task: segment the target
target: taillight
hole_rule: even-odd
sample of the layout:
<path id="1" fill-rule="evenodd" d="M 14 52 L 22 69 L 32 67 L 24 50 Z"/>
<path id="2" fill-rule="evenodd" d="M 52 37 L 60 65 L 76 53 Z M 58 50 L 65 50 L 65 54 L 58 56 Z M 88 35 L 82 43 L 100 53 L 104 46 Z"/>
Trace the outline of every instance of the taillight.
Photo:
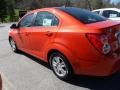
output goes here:
<path id="1" fill-rule="evenodd" d="M 108 38 L 106 34 L 99 34 L 93 33 L 89 33 L 88 35 L 87 33 L 87 37 L 89 40 L 94 46 L 97 50 L 100 50 L 98 51 L 106 55 L 107 54 L 109 54 L 111 50 L 111 44 L 110 46 Z"/>
<path id="2" fill-rule="evenodd" d="M 120 47 L 120 33 L 117 38 L 118 38 L 118 43 Z"/>
<path id="3" fill-rule="evenodd" d="M 115 37 L 116 37 L 118 41 L 118 45 L 120 46 L 120 31 L 119 31 L 115 33 Z"/>

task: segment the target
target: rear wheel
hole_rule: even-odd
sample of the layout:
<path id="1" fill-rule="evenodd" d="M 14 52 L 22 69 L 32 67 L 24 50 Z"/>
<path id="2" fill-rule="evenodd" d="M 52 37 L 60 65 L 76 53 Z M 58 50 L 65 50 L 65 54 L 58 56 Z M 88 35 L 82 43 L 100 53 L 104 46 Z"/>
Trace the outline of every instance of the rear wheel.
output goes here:
<path id="1" fill-rule="evenodd" d="M 11 38 L 10 37 L 9 41 L 11 48 L 13 52 L 18 52 L 19 51 L 14 40 Z"/>
<path id="2" fill-rule="evenodd" d="M 56 52 L 58 53 L 52 53 L 50 56 L 50 63 L 53 71 L 57 77 L 63 80 L 67 80 L 71 78 L 73 74 L 71 66 L 65 57 L 65 56 L 60 53 Z"/>

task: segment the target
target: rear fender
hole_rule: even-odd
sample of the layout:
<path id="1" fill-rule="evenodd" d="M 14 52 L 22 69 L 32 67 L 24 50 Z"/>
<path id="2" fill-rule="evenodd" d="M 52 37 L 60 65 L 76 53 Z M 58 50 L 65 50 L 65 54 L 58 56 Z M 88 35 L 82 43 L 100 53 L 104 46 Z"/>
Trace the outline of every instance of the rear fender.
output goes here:
<path id="1" fill-rule="evenodd" d="M 48 54 L 51 50 L 55 50 L 61 53 L 66 57 L 68 61 L 71 65 L 73 69 L 74 70 L 76 66 L 77 62 L 75 57 L 73 53 L 71 53 L 73 52 L 69 50 L 71 49 L 69 49 L 65 46 L 58 43 L 53 43 L 55 44 L 48 45 L 46 49 L 45 48 L 44 57 L 44 61 L 45 59 L 47 63 L 48 61 L 49 57 L 48 59 Z"/>

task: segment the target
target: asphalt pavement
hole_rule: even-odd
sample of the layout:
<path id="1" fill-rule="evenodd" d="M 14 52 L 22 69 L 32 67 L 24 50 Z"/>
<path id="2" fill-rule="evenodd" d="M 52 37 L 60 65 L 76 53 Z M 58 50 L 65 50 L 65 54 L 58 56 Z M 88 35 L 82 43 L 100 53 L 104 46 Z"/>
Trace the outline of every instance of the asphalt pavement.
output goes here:
<path id="1" fill-rule="evenodd" d="M 2 75 L 3 83 L 3 89 L 6 90 L 120 90 L 120 73 L 117 73 L 109 77 L 100 77 L 82 76 L 76 76 L 69 81 L 67 82 L 59 80 L 53 73 L 50 69 L 48 65 L 40 60 L 29 55 L 24 53 L 13 53 L 8 42 L 8 31 L 11 24 L 12 23 L 7 23 L 3 24 L 0 24 L 0 71 Z"/>

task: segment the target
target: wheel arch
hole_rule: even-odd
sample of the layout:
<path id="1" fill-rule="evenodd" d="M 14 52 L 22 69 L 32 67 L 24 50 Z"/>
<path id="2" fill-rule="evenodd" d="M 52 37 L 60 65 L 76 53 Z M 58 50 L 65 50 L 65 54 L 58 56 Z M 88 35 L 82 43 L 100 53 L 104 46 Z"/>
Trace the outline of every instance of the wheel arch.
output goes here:
<path id="1" fill-rule="evenodd" d="M 66 56 L 64 57 L 68 60 L 67 61 L 70 65 L 74 73 L 75 68 L 74 67 L 75 63 L 74 65 L 75 62 L 74 57 L 71 51 L 67 48 L 65 46 L 59 45 L 55 44 L 57 45 L 52 45 L 52 47 L 49 47 L 49 48 L 46 53 L 45 56 L 46 54 L 45 59 L 45 61 L 46 59 L 48 63 L 50 63 L 49 58 L 50 60 L 50 55 L 53 53 L 57 52 L 63 55 L 64 56 Z M 53 46 L 54 46 L 54 47 L 53 48 Z"/>

